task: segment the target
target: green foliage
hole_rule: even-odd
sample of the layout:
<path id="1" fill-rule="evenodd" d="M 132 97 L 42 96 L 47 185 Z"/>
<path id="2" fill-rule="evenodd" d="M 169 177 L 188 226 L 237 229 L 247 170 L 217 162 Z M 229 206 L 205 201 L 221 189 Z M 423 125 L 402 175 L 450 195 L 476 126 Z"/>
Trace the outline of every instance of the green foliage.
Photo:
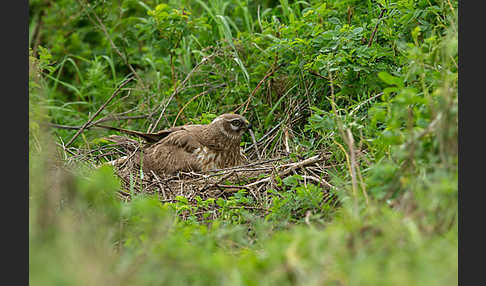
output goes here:
<path id="1" fill-rule="evenodd" d="M 274 195 L 271 208 L 271 212 L 267 219 L 280 223 L 285 222 L 283 223 L 289 222 L 293 223 L 303 221 L 305 217 L 312 214 L 314 219 L 319 220 L 329 218 L 332 212 L 331 200 L 324 200 L 324 195 L 321 188 L 313 184 L 302 185 L 303 177 L 299 175 L 294 175 L 285 178 L 282 182 L 287 190 L 283 192 L 272 191 Z"/>
<path id="2" fill-rule="evenodd" d="M 190 285 L 457 285 L 457 159 L 457 88 L 458 68 L 457 1 L 363 1 L 349 0 L 319 1 L 246 1 L 237 0 L 137 1 L 43 1 L 31 0 L 29 30 L 29 247 L 30 281 L 36 285 L 68 284 L 91 285 Z M 253 123 L 257 140 L 280 123 L 266 154 L 277 156 L 284 147 L 284 133 L 288 131 L 289 158 L 298 159 L 320 152 L 326 153 L 325 171 L 333 188 L 324 187 L 298 174 L 276 179 L 273 190 L 258 195 L 269 196 L 268 205 L 258 204 L 254 194 L 245 188 L 221 198 L 179 197 L 173 202 L 162 201 L 156 196 L 144 194 L 127 201 L 118 198 L 119 181 L 108 166 L 91 171 L 89 164 L 59 148 L 75 134 L 75 129 L 51 129 L 44 123 L 80 126 L 103 105 L 124 78 L 135 77 L 96 119 L 110 119 L 109 125 L 144 131 L 158 123 L 156 130 L 182 123 L 207 124 L 222 112 L 243 111 L 250 93 L 270 71 L 271 75 L 250 98 L 246 116 Z M 106 132 L 88 128 L 71 146 L 95 152 Z M 243 148 L 248 146 L 249 138 L 244 137 Z"/>
<path id="3" fill-rule="evenodd" d="M 76 188 L 80 190 L 79 197 L 80 200 L 86 203 L 86 208 L 98 211 L 111 217 L 115 220 L 118 220 L 120 216 L 120 205 L 116 196 L 116 192 L 120 187 L 120 183 L 113 173 L 113 169 L 107 166 L 103 166 L 87 179 L 81 179 L 77 182 L 78 186 Z"/>

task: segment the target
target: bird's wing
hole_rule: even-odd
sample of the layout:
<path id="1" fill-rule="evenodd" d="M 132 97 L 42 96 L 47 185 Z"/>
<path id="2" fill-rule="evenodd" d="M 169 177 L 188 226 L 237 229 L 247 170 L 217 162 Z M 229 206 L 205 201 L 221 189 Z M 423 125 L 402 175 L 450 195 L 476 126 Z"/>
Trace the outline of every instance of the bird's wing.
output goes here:
<path id="1" fill-rule="evenodd" d="M 186 125 L 180 127 L 194 135 L 194 139 L 196 139 L 201 145 L 210 149 L 214 151 L 223 151 L 225 150 L 223 144 L 222 144 L 213 138 L 209 141 L 204 135 L 207 131 L 203 129 L 209 127 L 206 125 Z"/>
<path id="2" fill-rule="evenodd" d="M 186 126 L 183 126 L 171 128 L 163 131 L 168 132 L 163 139 L 159 141 L 156 145 L 161 146 L 168 146 L 170 145 L 179 147 L 190 153 L 194 152 L 194 150 L 198 148 L 202 148 L 203 146 L 198 138 L 195 133 L 202 132 L 202 125 L 190 125 Z"/>

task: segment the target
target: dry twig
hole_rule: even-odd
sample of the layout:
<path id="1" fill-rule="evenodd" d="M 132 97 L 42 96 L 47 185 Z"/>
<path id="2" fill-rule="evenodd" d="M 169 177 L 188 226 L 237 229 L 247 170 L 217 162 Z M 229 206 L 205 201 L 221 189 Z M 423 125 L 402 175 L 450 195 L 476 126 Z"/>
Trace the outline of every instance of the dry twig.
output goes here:
<path id="1" fill-rule="evenodd" d="M 65 148 L 69 147 L 73 142 L 96 117 L 119 92 L 123 86 L 124 86 L 134 78 L 129 78 L 120 84 L 120 85 L 113 93 L 110 97 L 95 113 L 77 132 L 65 146 Z"/>
<path id="2" fill-rule="evenodd" d="M 299 168 L 307 165 L 315 163 L 321 160 L 320 155 L 316 155 L 314 156 L 297 163 L 289 164 L 289 168 L 288 168 L 283 171 L 278 173 L 277 176 L 282 177 Z M 272 178 L 272 176 L 265 178 L 255 182 L 245 185 L 245 187 L 249 187 L 260 184 L 264 182 L 269 182 Z"/>
<path id="3" fill-rule="evenodd" d="M 209 89 L 202 92 L 193 97 L 180 109 L 173 122 L 172 127 L 174 127 L 179 117 L 183 111 L 192 101 L 201 96 L 203 96 L 209 93 L 213 90 L 217 88 L 225 87 L 226 85 L 226 83 L 221 83 L 223 84 L 218 84 L 220 85 L 210 87 Z"/>
<path id="4" fill-rule="evenodd" d="M 171 95 L 166 101 L 162 111 L 161 112 L 157 120 L 150 131 L 148 132 L 153 132 L 157 127 L 166 109 L 172 100 L 174 96 L 176 96 L 185 85 L 190 78 L 191 78 L 195 71 L 197 71 L 200 67 L 200 66 L 208 61 L 212 58 L 218 54 L 214 53 L 210 55 L 205 57 L 188 73 L 186 77 L 175 89 Z"/>
<path id="5" fill-rule="evenodd" d="M 247 109 L 256 92 L 264 82 L 278 70 L 283 64 L 284 63 L 280 64 L 276 67 L 274 68 L 272 67 L 267 73 L 260 81 L 257 85 L 253 90 L 250 95 L 246 101 L 246 102 L 241 105 L 234 111 L 235 113 L 239 110 L 244 106 L 245 106 L 245 108 L 241 114 L 243 115 L 244 114 L 247 112 Z"/>

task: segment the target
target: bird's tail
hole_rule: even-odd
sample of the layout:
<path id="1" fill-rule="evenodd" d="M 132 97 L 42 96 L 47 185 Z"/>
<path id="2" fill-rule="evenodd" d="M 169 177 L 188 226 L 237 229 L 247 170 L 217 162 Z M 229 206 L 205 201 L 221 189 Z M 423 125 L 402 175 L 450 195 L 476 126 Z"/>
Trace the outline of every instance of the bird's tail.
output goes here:
<path id="1" fill-rule="evenodd" d="M 140 144 L 138 141 L 122 136 L 116 135 L 111 135 L 107 137 L 104 138 L 107 140 L 111 142 L 115 143 L 128 151 L 135 151 Z"/>
<path id="2" fill-rule="evenodd" d="M 139 137 L 143 139 L 147 142 L 149 143 L 153 143 L 157 142 L 169 134 L 169 132 L 165 130 L 160 131 L 155 133 L 147 133 L 136 131 L 121 128 L 109 126 L 98 124 L 95 125 L 95 126 L 106 129 L 113 130 L 125 133 L 131 135 Z"/>

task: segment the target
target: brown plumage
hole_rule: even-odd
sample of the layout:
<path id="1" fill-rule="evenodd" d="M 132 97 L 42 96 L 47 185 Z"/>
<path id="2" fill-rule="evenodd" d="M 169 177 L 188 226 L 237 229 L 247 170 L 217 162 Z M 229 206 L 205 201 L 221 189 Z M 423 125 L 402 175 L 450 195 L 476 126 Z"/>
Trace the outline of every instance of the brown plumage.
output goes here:
<path id="1" fill-rule="evenodd" d="M 243 116 L 235 114 L 222 114 L 207 125 L 188 125 L 176 127 L 160 131 L 156 133 L 144 133 L 116 128 L 111 127 L 99 126 L 116 130 L 141 137 L 150 144 L 144 147 L 133 156 L 114 161 L 114 166 L 123 163 L 129 159 L 139 165 L 141 164 L 144 171 L 150 173 L 151 170 L 158 175 L 164 175 L 173 174 L 179 171 L 204 171 L 235 166 L 243 163 L 243 157 L 240 151 L 240 145 L 242 134 L 252 126 Z M 114 141 L 120 141 L 114 138 Z"/>

